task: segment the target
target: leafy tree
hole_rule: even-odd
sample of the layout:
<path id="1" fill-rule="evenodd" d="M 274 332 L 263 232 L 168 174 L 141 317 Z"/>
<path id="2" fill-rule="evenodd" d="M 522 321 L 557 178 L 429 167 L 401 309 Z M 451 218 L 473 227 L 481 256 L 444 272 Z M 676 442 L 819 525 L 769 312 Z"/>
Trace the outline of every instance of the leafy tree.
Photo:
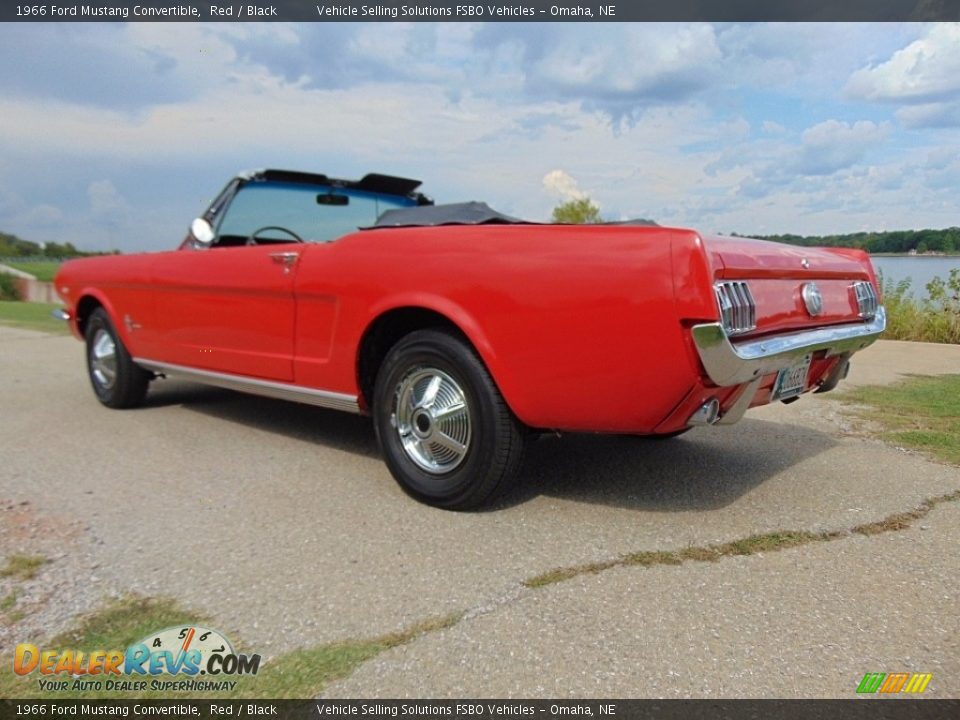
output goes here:
<path id="1" fill-rule="evenodd" d="M 573 224 L 594 224 L 602 222 L 599 207 L 592 202 L 589 197 L 584 197 L 567 201 L 555 207 L 552 214 L 552 221 L 556 223 Z"/>
<path id="2" fill-rule="evenodd" d="M 69 242 L 62 244 L 54 242 L 48 242 L 44 249 L 44 255 L 48 257 L 74 257 L 82 254 Z"/>
<path id="3" fill-rule="evenodd" d="M 0 257 L 12 257 L 36 255 L 41 254 L 41 249 L 39 245 L 35 243 L 23 240 L 14 235 L 0 232 Z"/>
<path id="4" fill-rule="evenodd" d="M 934 251 L 939 252 L 955 252 L 960 250 L 960 228 L 954 227 L 941 230 L 926 229 L 922 230 L 914 230 L 803 237 L 791 234 L 758 237 L 766 239 L 802 246 L 849 247 L 863 249 L 872 253 L 904 253 L 914 250 L 918 252 Z"/>

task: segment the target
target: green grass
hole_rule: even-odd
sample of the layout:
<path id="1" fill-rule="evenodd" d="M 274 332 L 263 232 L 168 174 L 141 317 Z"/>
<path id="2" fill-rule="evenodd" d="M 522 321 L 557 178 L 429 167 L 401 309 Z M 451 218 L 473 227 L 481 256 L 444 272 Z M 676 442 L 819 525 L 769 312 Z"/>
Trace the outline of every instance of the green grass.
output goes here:
<path id="1" fill-rule="evenodd" d="M 12 626 L 24 618 L 26 614 L 21 610 L 16 608 L 16 604 L 18 599 L 18 594 L 17 590 L 12 590 L 0 600 L 0 623 L 7 626 Z"/>
<path id="2" fill-rule="evenodd" d="M 18 270 L 34 275 L 38 280 L 46 282 L 52 282 L 55 275 L 62 263 L 55 261 L 15 262 L 5 261 L 3 264 Z"/>
<path id="3" fill-rule="evenodd" d="M 0 601 L 0 613 L 6 613 L 13 609 L 16 604 L 18 594 L 16 590 L 13 590 L 3 597 Z"/>
<path id="4" fill-rule="evenodd" d="M 203 697 L 208 698 L 287 698 L 302 699 L 314 697 L 330 682 L 348 676 L 360 665 L 388 649 L 408 643 L 425 634 L 451 627 L 461 619 L 459 614 L 426 621 L 400 632 L 367 639 L 341 641 L 298 650 L 273 658 L 264 657 L 257 676 L 224 676 L 218 679 L 236 680 L 237 684 L 233 692 L 213 693 L 185 692 L 161 693 L 148 689 L 142 692 L 90 691 L 40 691 L 37 670 L 25 677 L 16 676 L 13 672 L 0 673 L 0 697 L 62 699 Z M 172 626 L 197 624 L 208 625 L 209 621 L 199 614 L 185 611 L 171 599 L 149 599 L 127 596 L 82 619 L 77 627 L 42 644 L 42 649 L 83 650 L 123 649 L 153 632 Z M 72 679 L 67 676 L 46 676 L 45 680 Z M 239 652 L 254 654 L 256 649 L 244 649 L 241 642 Z M 136 679 L 121 675 L 112 677 L 117 680 Z M 170 680 L 170 676 L 158 676 L 162 680 Z M 20 639 L 38 644 L 35 639 Z"/>
<path id="5" fill-rule="evenodd" d="M 718 545 L 691 546 L 675 551 L 642 551 L 621 556 L 615 559 L 560 568 L 529 578 L 523 582 L 524 586 L 533 589 L 541 588 L 581 576 L 599 573 L 617 567 L 638 567 L 675 566 L 690 562 L 716 562 L 726 557 L 755 555 L 761 553 L 778 551 L 819 542 L 829 542 L 857 535 L 872 535 L 903 530 L 910 527 L 914 521 L 924 518 L 939 504 L 960 501 L 960 490 L 951 493 L 927 499 L 917 507 L 909 511 L 893 514 L 879 521 L 839 530 L 818 532 L 800 531 L 780 531 L 754 535 Z"/>
<path id="6" fill-rule="evenodd" d="M 878 433 L 881 438 L 902 446 L 927 452 L 949 463 L 960 464 L 960 374 L 934 377 L 917 376 L 890 386 L 866 387 L 843 393 L 837 399 L 868 407 L 857 411 L 857 415 L 879 425 L 882 429 Z"/>
<path id="7" fill-rule="evenodd" d="M 765 552 L 772 552 L 815 542 L 829 541 L 845 536 L 845 532 L 830 532 L 812 533 L 804 531 L 784 531 L 750 536 L 719 545 L 691 546 L 675 551 L 642 551 L 629 554 L 611 560 L 555 569 L 528 579 L 523 584 L 527 587 L 535 589 L 567 580 L 581 575 L 594 574 L 616 567 L 637 567 L 674 566 L 689 562 L 715 562 L 724 557 L 750 555 Z"/>
<path id="8" fill-rule="evenodd" d="M 82 619 L 78 626 L 51 639 L 47 644 L 52 648 L 102 649 L 123 648 L 155 631 L 180 624 L 196 624 L 206 622 L 206 618 L 198 614 L 185 611 L 177 606 L 174 600 L 166 599 L 147 599 L 135 596 L 127 596 Z"/>
<path id="9" fill-rule="evenodd" d="M 0 577 L 6 578 L 11 577 L 22 581 L 26 581 L 34 578 L 40 567 L 46 563 L 47 559 L 41 556 L 35 555 L 28 555 L 16 554 L 8 557 L 5 566 L 0 569 Z"/>
<path id="10" fill-rule="evenodd" d="M 50 313 L 55 309 L 62 307 L 60 303 L 34 303 L 14 301 L 0 301 L 0 325 L 30 329 L 53 333 L 69 333 L 67 323 L 53 318 Z"/>

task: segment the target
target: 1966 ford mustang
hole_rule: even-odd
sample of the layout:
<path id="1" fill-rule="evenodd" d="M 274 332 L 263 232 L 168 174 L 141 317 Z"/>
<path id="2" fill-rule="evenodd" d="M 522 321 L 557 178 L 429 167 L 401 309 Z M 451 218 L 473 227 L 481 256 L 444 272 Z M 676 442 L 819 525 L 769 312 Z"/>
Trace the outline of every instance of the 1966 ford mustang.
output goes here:
<path id="1" fill-rule="evenodd" d="M 414 180 L 371 174 L 355 182 L 299 172 L 269 170 L 239 175 L 228 184 L 175 251 L 74 260 L 63 265 L 54 282 L 67 307 L 59 313 L 86 344 L 89 376 L 99 402 L 116 409 L 140 405 L 152 379 L 169 376 L 371 416 L 387 466 L 405 491 L 426 503 L 459 510 L 479 506 L 510 486 L 518 472 L 525 438 L 531 429 L 673 436 L 693 427 L 736 422 L 751 407 L 833 389 L 848 371 L 850 355 L 872 343 L 886 326 L 874 272 L 867 255 L 857 250 L 801 248 L 750 239 L 705 237 L 692 230 L 628 224 L 567 226 L 526 223 L 498 214 L 480 202 L 434 207 Z"/>

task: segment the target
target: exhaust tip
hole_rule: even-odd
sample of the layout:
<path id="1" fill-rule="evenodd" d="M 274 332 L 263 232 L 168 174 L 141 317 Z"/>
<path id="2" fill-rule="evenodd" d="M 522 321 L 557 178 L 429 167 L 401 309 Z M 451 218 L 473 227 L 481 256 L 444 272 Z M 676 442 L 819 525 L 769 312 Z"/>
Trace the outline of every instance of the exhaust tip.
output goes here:
<path id="1" fill-rule="evenodd" d="M 716 398 L 712 398 L 701 406 L 688 418 L 687 426 L 708 426 L 714 424 L 719 418 L 719 402 Z"/>

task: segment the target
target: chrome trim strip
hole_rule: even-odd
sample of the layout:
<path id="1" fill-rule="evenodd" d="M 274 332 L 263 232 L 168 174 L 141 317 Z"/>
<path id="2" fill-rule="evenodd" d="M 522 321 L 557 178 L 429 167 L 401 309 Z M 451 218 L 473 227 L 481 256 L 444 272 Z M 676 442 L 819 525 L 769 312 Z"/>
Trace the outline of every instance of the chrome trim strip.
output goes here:
<path id="1" fill-rule="evenodd" d="M 709 378 L 719 386 L 729 386 L 750 382 L 756 378 L 793 365 L 808 353 L 826 349 L 828 356 L 857 351 L 871 345 L 886 328 L 886 310 L 880 306 L 871 322 L 826 327 L 735 343 L 731 343 L 720 322 L 707 323 L 694 326 L 691 331 L 700 357 Z"/>
<path id="2" fill-rule="evenodd" d="M 51 316 L 55 319 L 63 321 L 69 321 L 71 318 L 71 314 L 66 310 L 62 308 L 58 308 L 51 311 Z"/>
<path id="3" fill-rule="evenodd" d="M 155 361 L 145 358 L 133 358 L 133 361 L 145 369 L 205 384 L 248 393 L 359 414 L 360 410 L 357 396 L 248 377 L 222 373 Z"/>

